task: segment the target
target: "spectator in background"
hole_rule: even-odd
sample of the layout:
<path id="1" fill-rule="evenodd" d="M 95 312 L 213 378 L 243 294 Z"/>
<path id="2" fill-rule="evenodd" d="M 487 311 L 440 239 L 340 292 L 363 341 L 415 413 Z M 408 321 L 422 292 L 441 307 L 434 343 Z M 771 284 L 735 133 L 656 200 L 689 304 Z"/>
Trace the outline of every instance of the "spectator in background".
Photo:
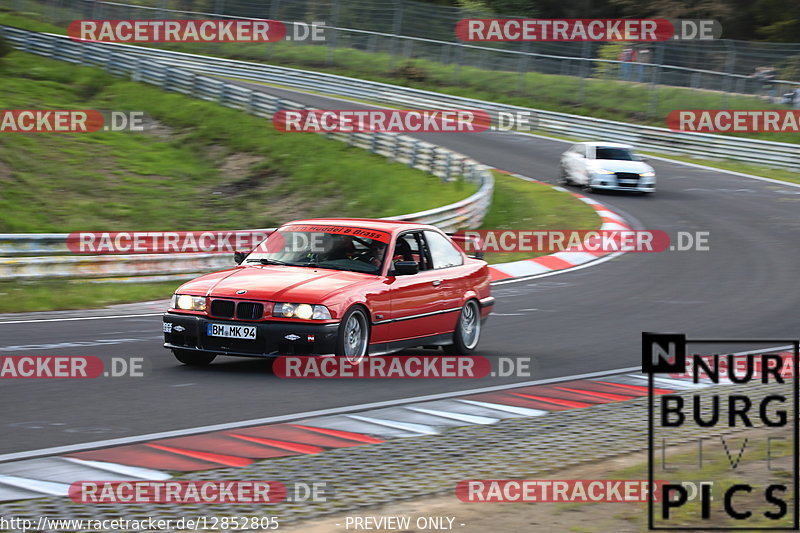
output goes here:
<path id="1" fill-rule="evenodd" d="M 635 49 L 630 46 L 626 46 L 620 54 L 618 58 L 619 61 L 622 61 L 620 73 L 621 79 L 626 81 L 630 79 L 631 67 L 631 63 L 636 61 L 637 54 Z"/>
<path id="2" fill-rule="evenodd" d="M 766 66 L 758 66 L 752 76 L 756 83 L 755 92 L 758 95 L 766 95 L 770 97 L 771 100 L 774 95 L 774 84 L 771 82 L 776 78 L 776 73 L 773 68 Z"/>
<path id="3" fill-rule="evenodd" d="M 636 82 L 642 82 L 644 79 L 644 74 L 645 68 L 644 64 L 651 63 L 652 61 L 651 57 L 652 55 L 651 49 L 645 45 L 639 52 L 637 61 L 638 61 L 636 73 L 637 72 Z"/>

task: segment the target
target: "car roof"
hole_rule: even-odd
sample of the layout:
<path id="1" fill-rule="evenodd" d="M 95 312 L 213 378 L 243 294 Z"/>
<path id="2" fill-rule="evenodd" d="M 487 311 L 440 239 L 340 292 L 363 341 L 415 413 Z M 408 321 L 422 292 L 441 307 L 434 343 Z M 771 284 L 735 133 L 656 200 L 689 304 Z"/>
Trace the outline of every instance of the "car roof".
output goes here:
<path id="1" fill-rule="evenodd" d="M 632 145 L 622 143 L 610 142 L 598 142 L 594 141 L 592 142 L 581 142 L 575 144 L 597 147 L 597 146 L 604 147 L 611 147 L 633 149 Z"/>
<path id="2" fill-rule="evenodd" d="M 386 232 L 391 232 L 415 228 L 424 229 L 432 229 L 429 225 L 412 222 L 380 219 L 356 218 L 317 218 L 313 219 L 308 219 L 296 220 L 289 222 L 283 225 L 295 224 L 351 226 L 365 229 L 378 230 Z"/>

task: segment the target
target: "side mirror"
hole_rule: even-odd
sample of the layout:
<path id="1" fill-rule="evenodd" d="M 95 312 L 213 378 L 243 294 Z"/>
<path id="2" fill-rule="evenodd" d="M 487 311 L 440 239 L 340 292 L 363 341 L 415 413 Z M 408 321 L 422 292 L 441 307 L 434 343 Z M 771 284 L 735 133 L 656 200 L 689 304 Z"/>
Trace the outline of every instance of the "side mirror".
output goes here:
<path id="1" fill-rule="evenodd" d="M 242 252 L 236 251 L 238 252 L 234 252 L 233 257 L 236 264 L 241 264 L 244 260 L 248 254 L 249 253 L 243 252 Z"/>
<path id="2" fill-rule="evenodd" d="M 411 275 L 419 273 L 419 264 L 415 261 L 399 261 L 394 264 L 394 271 L 395 275 L 399 276 L 404 275 Z"/>
<path id="3" fill-rule="evenodd" d="M 634 158 L 637 161 L 643 162 L 647 162 L 648 161 L 646 157 L 639 155 L 635 155 Z"/>

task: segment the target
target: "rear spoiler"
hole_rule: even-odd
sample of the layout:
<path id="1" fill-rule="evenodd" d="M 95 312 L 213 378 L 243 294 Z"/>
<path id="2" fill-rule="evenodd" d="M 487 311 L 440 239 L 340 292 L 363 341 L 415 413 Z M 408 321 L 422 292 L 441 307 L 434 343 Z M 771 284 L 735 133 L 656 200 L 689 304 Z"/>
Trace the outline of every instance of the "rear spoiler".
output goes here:
<path id="1" fill-rule="evenodd" d="M 452 233 L 447 233 L 448 237 L 466 253 L 470 257 L 478 259 L 484 259 L 484 243 L 477 236 L 467 235 L 462 231 Z"/>

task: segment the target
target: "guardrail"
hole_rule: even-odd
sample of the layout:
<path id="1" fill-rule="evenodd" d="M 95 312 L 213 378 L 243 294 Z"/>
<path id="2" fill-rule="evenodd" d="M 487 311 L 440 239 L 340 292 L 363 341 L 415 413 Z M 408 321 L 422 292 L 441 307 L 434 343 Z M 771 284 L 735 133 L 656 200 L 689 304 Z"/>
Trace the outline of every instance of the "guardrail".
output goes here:
<path id="1" fill-rule="evenodd" d="M 269 119 L 278 110 L 307 108 L 301 104 L 246 88 L 138 54 L 132 54 L 130 50 L 98 43 L 75 42 L 63 37 L 0 26 L 0 34 L 22 50 L 83 65 L 99 66 L 116 75 L 121 75 L 168 90 L 211 101 Z M 82 278 L 117 278 L 129 280 L 131 276 L 164 276 L 187 275 L 231 265 L 231 258 L 226 254 L 155 254 L 99 256 L 70 256 L 66 246 L 67 234 L 0 234 L 0 279 Z M 480 224 L 490 205 L 494 182 L 488 167 L 459 153 L 403 135 L 380 133 L 336 133 L 328 136 L 432 174 L 446 181 L 461 178 L 478 185 L 478 191 L 460 202 L 429 210 L 387 218 L 433 224 L 446 231 L 475 227 Z"/>
<path id="2" fill-rule="evenodd" d="M 76 57 L 74 48 L 66 46 L 64 50 L 54 49 L 54 43 L 76 44 L 67 37 L 50 34 L 39 34 L 11 28 L 1 28 L 6 37 L 22 49 L 71 61 L 93 61 L 102 66 L 107 60 L 102 55 L 124 51 L 150 61 L 157 61 L 188 71 L 261 82 L 325 94 L 394 106 L 432 109 L 451 108 L 475 108 L 487 111 L 494 119 L 500 111 L 533 113 L 536 118 L 536 127 L 539 131 L 582 139 L 605 139 L 632 144 L 643 150 L 650 150 L 672 154 L 731 160 L 800 170 L 800 144 L 783 143 L 720 135 L 672 131 L 668 129 L 600 119 L 584 116 L 545 111 L 497 103 L 318 72 L 144 47 L 109 43 L 98 45 L 102 49 L 86 48 L 81 56 Z"/>

